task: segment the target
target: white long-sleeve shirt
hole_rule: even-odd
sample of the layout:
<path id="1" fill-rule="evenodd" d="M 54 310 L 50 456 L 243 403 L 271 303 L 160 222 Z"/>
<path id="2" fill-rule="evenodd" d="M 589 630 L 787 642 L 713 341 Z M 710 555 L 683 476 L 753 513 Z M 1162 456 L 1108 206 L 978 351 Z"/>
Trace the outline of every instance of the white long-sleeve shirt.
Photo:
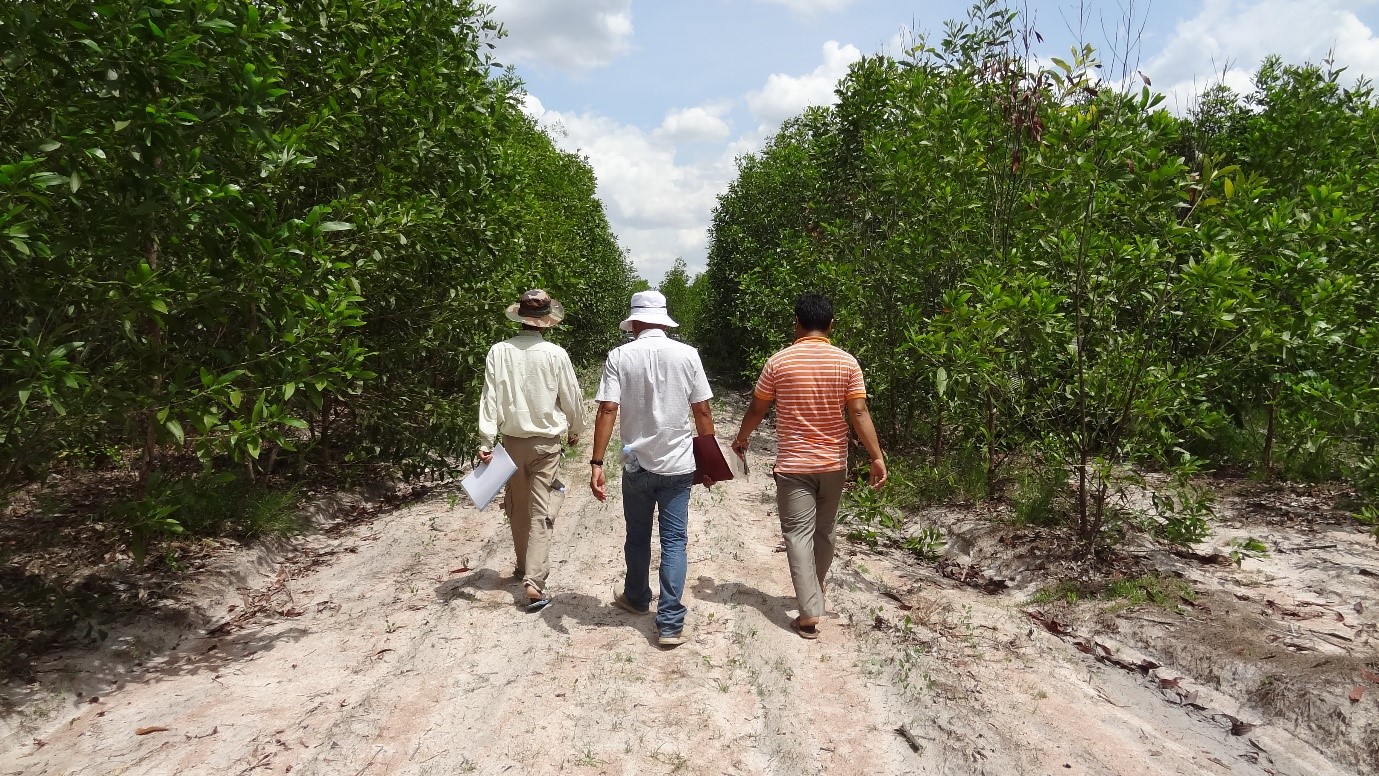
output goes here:
<path id="1" fill-rule="evenodd" d="M 517 437 L 581 437 L 586 429 L 582 394 L 568 355 L 560 346 L 546 341 L 540 332 L 524 331 L 511 339 L 495 344 L 487 354 L 485 369 L 485 379 L 479 409 L 479 430 L 482 444 L 491 449 L 499 434 Z"/>

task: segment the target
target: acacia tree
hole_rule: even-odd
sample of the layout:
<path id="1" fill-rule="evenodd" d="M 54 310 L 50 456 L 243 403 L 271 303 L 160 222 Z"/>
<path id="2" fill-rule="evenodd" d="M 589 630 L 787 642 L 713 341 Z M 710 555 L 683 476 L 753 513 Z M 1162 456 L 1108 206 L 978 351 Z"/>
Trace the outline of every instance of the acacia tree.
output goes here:
<path id="1" fill-rule="evenodd" d="M 209 469 L 232 465 L 251 478 L 272 470 L 281 450 L 299 463 L 379 462 L 413 473 L 454 465 L 471 444 L 476 387 L 485 349 L 506 331 L 502 310 L 525 286 L 547 286 L 568 304 L 572 353 L 590 358 L 609 340 L 633 275 L 606 222 L 587 161 L 561 151 L 518 109 L 520 83 L 491 73 L 485 46 L 498 30 L 483 6 L 464 0 L 309 0 L 288 7 L 214 0 L 61 0 L 8 4 L 0 19 L 0 283 L 0 478 L 9 486 L 59 460 L 97 462 L 120 458 L 131 445 L 140 450 L 145 484 L 167 459 L 195 452 Z"/>
<path id="2" fill-rule="evenodd" d="M 1248 399 L 1265 378 L 1248 365 L 1265 361 L 1277 373 L 1268 341 L 1285 344 L 1294 360 L 1287 417 L 1335 429 L 1341 407 L 1370 423 L 1374 370 L 1362 375 L 1338 354 L 1373 340 L 1364 318 L 1369 231 L 1332 186 L 1300 184 L 1286 211 L 1266 201 L 1261 176 L 1229 147 L 1201 142 L 1213 133 L 1264 132 L 1295 138 L 1308 122 L 1279 110 L 1240 110 L 1218 89 L 1212 123 L 1181 121 L 1164 112 L 1148 85 L 1104 84 L 1095 51 L 1085 46 L 1043 68 L 1031 68 L 1030 32 L 1016 29 L 1014 16 L 994 2 L 981 2 L 933 48 L 920 44 L 907 62 L 872 57 L 856 64 L 840 84 L 838 105 L 785 126 L 762 153 L 745 159 L 715 215 L 705 316 L 725 322 L 721 337 L 734 366 L 749 365 L 772 346 L 773 300 L 789 299 L 801 286 L 821 285 L 841 301 L 839 336 L 864 361 L 883 433 L 893 449 L 924 444 L 937 463 L 956 452 L 979 450 L 990 492 L 998 491 L 998 467 L 1011 460 L 1039 469 L 1056 490 L 1070 480 L 1070 523 L 1090 549 L 1115 525 L 1115 495 L 1145 462 L 1190 475 L 1201 463 L 1188 454 L 1226 418 L 1226 386 L 1244 381 L 1233 396 Z M 1351 129 L 1332 129 L 1324 142 L 1366 150 L 1364 130 L 1374 125 L 1368 96 L 1333 99 L 1320 83 L 1296 104 L 1329 99 L 1339 106 L 1324 121 L 1350 121 Z M 1203 502 L 1186 489 L 1161 501 L 1157 529 L 1176 542 L 1203 536 Z M 1347 164 L 1326 165 L 1296 153 L 1300 169 L 1374 169 L 1358 149 Z M 1312 312 L 1299 318 L 1286 311 L 1300 306 Z"/>
<path id="3" fill-rule="evenodd" d="M 1225 408 L 1223 433 L 1249 438 L 1259 469 L 1269 473 L 1283 458 L 1292 473 L 1316 476 L 1334 473 L 1336 452 L 1344 460 L 1373 446 L 1374 350 L 1364 344 L 1372 334 L 1376 279 L 1372 231 L 1361 214 L 1374 211 L 1373 170 L 1376 159 L 1374 94 L 1367 81 L 1347 88 L 1342 81 L 1343 70 L 1333 64 L 1286 66 L 1273 56 L 1260 65 L 1253 93 L 1244 98 L 1221 86 L 1209 92 L 1192 116 L 1197 152 L 1239 160 L 1241 171 L 1223 193 L 1222 219 L 1211 225 L 1213 242 L 1227 246 L 1240 257 L 1250 277 L 1251 304 L 1242 312 L 1244 335 L 1234 341 L 1228 369 L 1222 370 L 1214 398 Z"/>
<path id="4" fill-rule="evenodd" d="M 669 313 L 680 325 L 680 331 L 692 337 L 697 330 L 698 315 L 702 302 L 701 294 L 706 286 L 701 282 L 702 274 L 690 278 L 685 261 L 681 258 L 677 258 L 672 267 L 666 274 L 658 288 L 667 300 Z"/>

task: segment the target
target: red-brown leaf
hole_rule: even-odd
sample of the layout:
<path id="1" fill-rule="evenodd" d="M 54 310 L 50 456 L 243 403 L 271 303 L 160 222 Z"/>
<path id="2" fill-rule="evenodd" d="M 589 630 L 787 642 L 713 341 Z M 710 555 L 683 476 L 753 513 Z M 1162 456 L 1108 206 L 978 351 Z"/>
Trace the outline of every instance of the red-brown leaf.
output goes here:
<path id="1" fill-rule="evenodd" d="M 140 727 L 134 731 L 136 736 L 142 736 L 158 732 L 165 732 L 171 730 L 168 727 L 155 725 L 155 726 Z"/>
<path id="2" fill-rule="evenodd" d="M 1360 701 L 1363 696 L 1365 689 L 1363 685 L 1356 685 L 1351 691 L 1348 696 L 1351 703 L 1356 703 Z"/>

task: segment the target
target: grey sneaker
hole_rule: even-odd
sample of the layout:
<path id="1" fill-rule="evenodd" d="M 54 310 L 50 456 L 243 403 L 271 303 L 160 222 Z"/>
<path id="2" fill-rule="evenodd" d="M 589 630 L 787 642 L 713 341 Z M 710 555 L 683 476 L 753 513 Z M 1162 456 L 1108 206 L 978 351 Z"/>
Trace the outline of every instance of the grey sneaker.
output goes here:
<path id="1" fill-rule="evenodd" d="M 619 608 L 630 613 L 638 615 L 646 615 L 651 613 L 649 607 L 646 609 L 638 609 L 626 598 L 625 594 L 616 590 L 616 587 L 614 590 L 613 604 Z"/>
<path id="2" fill-rule="evenodd" d="M 684 628 L 680 631 L 673 634 L 660 634 L 658 641 L 658 646 L 669 647 L 678 646 L 687 643 L 690 639 L 690 632 L 688 628 Z"/>

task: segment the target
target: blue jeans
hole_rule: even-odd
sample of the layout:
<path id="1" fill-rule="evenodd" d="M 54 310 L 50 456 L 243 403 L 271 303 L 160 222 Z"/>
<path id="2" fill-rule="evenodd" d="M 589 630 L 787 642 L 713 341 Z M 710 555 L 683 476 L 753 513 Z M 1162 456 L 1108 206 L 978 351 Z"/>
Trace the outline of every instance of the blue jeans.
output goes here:
<path id="1" fill-rule="evenodd" d="M 683 628 L 687 609 L 682 602 L 687 569 L 688 509 L 694 474 L 662 475 L 644 470 L 633 472 L 623 472 L 622 494 L 627 536 L 624 548 L 626 567 L 625 597 L 637 608 L 649 608 L 652 597 L 649 581 L 653 512 L 659 506 L 659 525 L 661 560 L 659 572 L 660 593 L 655 621 L 661 635 L 677 635 Z"/>

